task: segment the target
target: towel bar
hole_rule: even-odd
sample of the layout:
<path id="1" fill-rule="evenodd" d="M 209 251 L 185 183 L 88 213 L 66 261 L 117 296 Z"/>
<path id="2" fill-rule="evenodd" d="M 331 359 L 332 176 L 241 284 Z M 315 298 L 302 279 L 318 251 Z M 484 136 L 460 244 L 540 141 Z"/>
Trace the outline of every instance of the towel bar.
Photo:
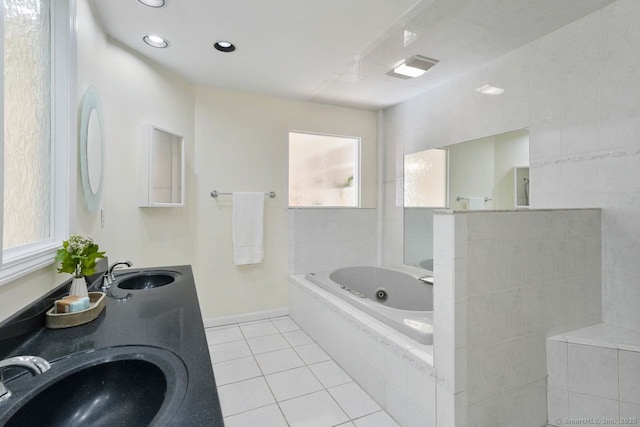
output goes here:
<path id="1" fill-rule="evenodd" d="M 467 200 L 470 198 L 466 197 L 457 196 L 456 201 Z M 492 200 L 492 199 L 488 197 L 484 197 L 484 199 L 485 203 Z"/>
<path id="2" fill-rule="evenodd" d="M 231 195 L 234 193 L 226 192 L 219 192 L 216 190 L 214 190 L 210 192 L 211 197 L 216 198 L 220 195 Z M 274 198 L 276 197 L 276 193 L 273 191 L 269 191 L 271 192 L 265 192 L 264 194 L 265 196 L 269 196 L 270 198 Z"/>

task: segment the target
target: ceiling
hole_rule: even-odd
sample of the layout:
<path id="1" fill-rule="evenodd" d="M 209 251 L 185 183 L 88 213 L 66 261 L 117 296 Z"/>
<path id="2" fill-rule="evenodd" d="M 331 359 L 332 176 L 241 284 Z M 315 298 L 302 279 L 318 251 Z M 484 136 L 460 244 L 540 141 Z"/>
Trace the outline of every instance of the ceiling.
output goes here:
<path id="1" fill-rule="evenodd" d="M 250 0 L 168 0 L 164 8 L 150 8 L 135 0 L 94 0 L 94 5 L 109 36 L 194 83 L 318 102 L 376 110 L 390 106 L 415 96 L 442 82 L 502 55 L 603 7 L 615 0 Z M 386 75 L 399 61 L 417 54 L 441 61 L 421 77 L 405 80 Z M 170 48 L 158 49 L 147 46 L 141 39 L 148 34 L 158 34 L 169 40 Z M 238 47 L 234 53 L 217 52 L 211 45 L 217 40 L 229 40 Z"/>

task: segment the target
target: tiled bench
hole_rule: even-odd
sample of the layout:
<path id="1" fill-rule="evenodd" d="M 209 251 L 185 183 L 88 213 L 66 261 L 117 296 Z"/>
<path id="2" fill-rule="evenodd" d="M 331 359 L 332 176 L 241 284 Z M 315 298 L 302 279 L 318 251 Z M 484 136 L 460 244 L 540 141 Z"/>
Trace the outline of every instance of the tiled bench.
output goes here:
<path id="1" fill-rule="evenodd" d="M 548 389 L 547 394 L 548 424 L 555 426 L 560 426 L 576 424 L 621 425 L 640 425 L 640 332 L 606 324 L 598 324 L 547 338 L 547 353 Z"/>

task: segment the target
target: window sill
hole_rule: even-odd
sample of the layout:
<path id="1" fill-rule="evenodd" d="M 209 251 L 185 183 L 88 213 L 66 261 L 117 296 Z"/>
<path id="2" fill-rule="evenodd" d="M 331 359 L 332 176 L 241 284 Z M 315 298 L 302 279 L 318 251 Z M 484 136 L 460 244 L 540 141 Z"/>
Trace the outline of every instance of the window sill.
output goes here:
<path id="1" fill-rule="evenodd" d="M 36 248 L 31 248 L 27 251 L 18 252 L 8 255 L 5 251 L 5 260 L 0 268 L 0 286 L 4 285 L 35 271 L 55 263 L 55 254 L 59 246 L 57 243 L 47 243 L 49 244 L 40 245 Z"/>

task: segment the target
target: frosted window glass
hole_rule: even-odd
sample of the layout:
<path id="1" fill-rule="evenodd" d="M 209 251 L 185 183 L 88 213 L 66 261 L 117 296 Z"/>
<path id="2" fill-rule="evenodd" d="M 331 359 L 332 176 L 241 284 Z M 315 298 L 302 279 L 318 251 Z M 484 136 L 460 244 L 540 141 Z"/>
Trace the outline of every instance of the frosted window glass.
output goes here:
<path id="1" fill-rule="evenodd" d="M 447 155 L 446 150 L 440 149 L 432 149 L 416 153 L 405 155 L 404 160 L 404 207 L 446 207 L 447 181 Z"/>
<path id="2" fill-rule="evenodd" d="M 3 250 L 47 239 L 51 232 L 51 48 L 49 0 L 4 0 L 4 156 L 4 195 Z"/>
<path id="3" fill-rule="evenodd" d="M 360 138 L 290 132 L 289 137 L 289 206 L 296 207 L 330 206 L 335 207 L 356 207 L 359 203 L 359 177 L 358 171 Z"/>

